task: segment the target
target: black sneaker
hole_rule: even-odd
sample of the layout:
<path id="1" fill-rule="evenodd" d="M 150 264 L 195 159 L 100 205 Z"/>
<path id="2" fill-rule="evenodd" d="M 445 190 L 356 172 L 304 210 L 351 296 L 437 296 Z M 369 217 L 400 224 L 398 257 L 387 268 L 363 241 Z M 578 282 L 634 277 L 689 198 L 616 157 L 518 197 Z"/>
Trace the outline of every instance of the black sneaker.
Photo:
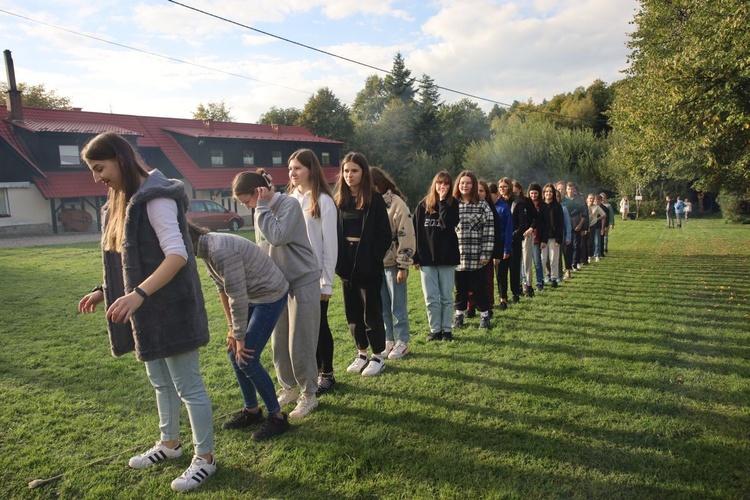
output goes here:
<path id="1" fill-rule="evenodd" d="M 433 341 L 439 341 L 443 339 L 444 333 L 442 332 L 432 332 L 427 335 L 427 339 L 426 339 L 428 342 Z"/>
<path id="2" fill-rule="evenodd" d="M 503 311 L 507 310 L 507 302 L 500 302 L 499 307 L 500 310 Z"/>
<path id="3" fill-rule="evenodd" d="M 334 388 L 336 381 L 333 374 L 328 375 L 320 374 L 318 381 L 318 388 L 316 392 L 316 397 L 321 395 Z"/>
<path id="4" fill-rule="evenodd" d="M 240 429 L 261 423 L 265 420 L 263 414 L 262 409 L 255 413 L 251 412 L 245 408 L 237 414 L 235 414 L 233 418 L 222 425 L 222 429 Z"/>
<path id="5" fill-rule="evenodd" d="M 453 337 L 452 332 L 443 332 L 442 335 L 442 341 L 448 342 L 452 342 L 453 341 Z"/>
<path id="6" fill-rule="evenodd" d="M 472 308 L 470 308 L 466 311 L 465 316 L 468 318 L 474 318 L 476 315 L 476 310 Z"/>
<path id="7" fill-rule="evenodd" d="M 516 304 L 520 302 L 520 298 L 519 295 L 513 295 L 513 296 L 512 300 L 514 304 Z"/>
<path id="8" fill-rule="evenodd" d="M 452 329 L 463 328 L 464 326 L 464 315 L 456 315 L 452 324 Z M 444 334 L 445 336 L 445 331 Z"/>
<path id="9" fill-rule="evenodd" d="M 553 288 L 557 288 L 558 286 L 558 282 L 555 280 L 554 279 L 551 283 L 551 287 Z"/>
<path id="10" fill-rule="evenodd" d="M 490 329 L 491 327 L 490 322 L 490 318 L 487 316 L 480 318 L 480 322 L 479 327 L 481 329 Z"/>
<path id="11" fill-rule="evenodd" d="M 252 439 L 256 441 L 265 440 L 288 431 L 291 428 L 286 414 L 283 414 L 283 420 L 271 415 L 266 418 L 265 422 L 261 428 L 252 434 Z"/>
<path id="12" fill-rule="evenodd" d="M 533 298 L 535 295 L 534 289 L 531 287 L 529 287 L 528 290 L 528 298 Z"/>

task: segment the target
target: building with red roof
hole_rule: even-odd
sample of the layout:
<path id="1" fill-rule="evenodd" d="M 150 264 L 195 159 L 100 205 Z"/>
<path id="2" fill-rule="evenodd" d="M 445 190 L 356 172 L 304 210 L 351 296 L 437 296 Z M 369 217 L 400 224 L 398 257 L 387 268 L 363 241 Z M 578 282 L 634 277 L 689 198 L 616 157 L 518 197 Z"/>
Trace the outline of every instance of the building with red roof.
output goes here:
<path id="1" fill-rule="evenodd" d="M 94 182 L 90 171 L 80 160 L 80 149 L 93 137 L 102 132 L 114 132 L 127 138 L 137 149 L 150 167 L 160 169 L 166 176 L 183 180 L 190 198 L 214 199 L 225 207 L 247 216 L 250 212 L 232 200 L 230 190 L 231 180 L 241 171 L 263 167 L 274 179 L 277 186 L 284 186 L 288 182 L 286 159 L 298 148 L 309 148 L 317 154 L 329 182 L 335 182 L 343 142 L 316 136 L 304 127 L 222 122 L 90 112 L 79 109 L 57 110 L 23 107 L 13 104 L 10 90 L 8 100 L 11 106 L 0 106 L 0 233 L 60 232 L 61 211 L 75 210 L 88 212 L 98 224 L 100 208 L 106 200 L 107 188 Z"/>

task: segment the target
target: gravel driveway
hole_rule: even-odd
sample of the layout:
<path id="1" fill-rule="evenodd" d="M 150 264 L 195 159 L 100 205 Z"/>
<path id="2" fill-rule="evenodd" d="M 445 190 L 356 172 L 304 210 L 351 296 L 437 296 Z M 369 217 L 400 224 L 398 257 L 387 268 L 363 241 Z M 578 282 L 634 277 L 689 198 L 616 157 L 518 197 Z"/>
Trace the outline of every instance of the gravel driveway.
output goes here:
<path id="1" fill-rule="evenodd" d="M 68 234 L 50 235 L 34 236 L 0 237 L 0 248 L 27 247 L 44 246 L 66 244 L 74 243 L 99 241 L 101 234 L 97 233 L 84 233 Z"/>

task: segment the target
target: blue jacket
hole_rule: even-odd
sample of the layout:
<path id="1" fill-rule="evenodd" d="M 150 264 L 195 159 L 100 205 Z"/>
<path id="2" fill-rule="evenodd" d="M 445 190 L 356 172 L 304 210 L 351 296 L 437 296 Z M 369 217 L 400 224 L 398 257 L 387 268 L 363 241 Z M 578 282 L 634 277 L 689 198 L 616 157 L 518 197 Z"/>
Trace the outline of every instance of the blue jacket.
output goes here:
<path id="1" fill-rule="evenodd" d="M 494 206 L 499 218 L 499 231 L 502 236 L 503 248 L 503 254 L 510 254 L 512 246 L 513 224 L 511 209 L 501 196 L 499 197 Z"/>
<path id="2" fill-rule="evenodd" d="M 679 200 L 674 204 L 675 213 L 684 213 L 685 205 L 683 201 Z"/>

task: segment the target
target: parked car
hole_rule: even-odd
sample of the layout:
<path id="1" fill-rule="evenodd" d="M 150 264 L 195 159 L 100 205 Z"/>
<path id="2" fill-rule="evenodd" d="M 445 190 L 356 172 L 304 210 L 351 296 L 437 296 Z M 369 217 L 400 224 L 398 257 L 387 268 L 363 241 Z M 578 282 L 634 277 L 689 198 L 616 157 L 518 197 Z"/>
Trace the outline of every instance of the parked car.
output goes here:
<path id="1" fill-rule="evenodd" d="M 209 200 L 191 200 L 186 215 L 189 220 L 194 223 L 208 228 L 212 230 L 227 229 L 231 231 L 236 231 L 244 225 L 244 219 L 236 213 L 225 208 L 213 201 Z"/>

